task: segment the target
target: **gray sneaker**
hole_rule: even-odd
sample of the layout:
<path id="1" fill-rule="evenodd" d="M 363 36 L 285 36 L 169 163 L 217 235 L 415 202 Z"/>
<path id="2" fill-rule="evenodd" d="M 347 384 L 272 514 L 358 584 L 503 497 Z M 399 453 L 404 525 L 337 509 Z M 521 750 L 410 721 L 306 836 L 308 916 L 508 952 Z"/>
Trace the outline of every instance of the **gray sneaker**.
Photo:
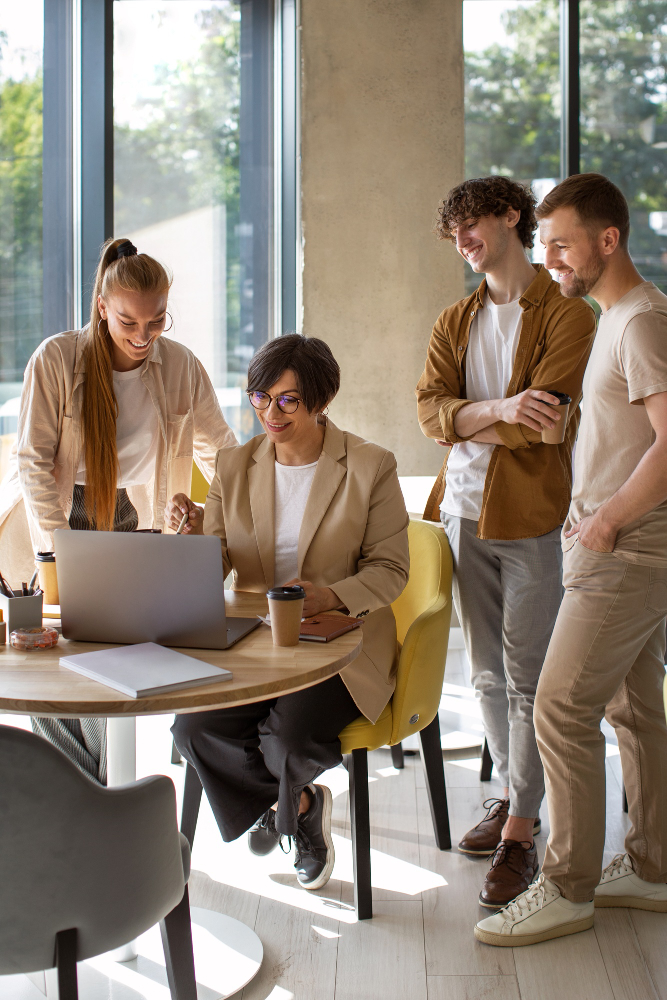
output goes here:
<path id="1" fill-rule="evenodd" d="M 334 867 L 335 855 L 331 831 L 332 796 L 329 787 L 316 784 L 310 787 L 312 798 L 309 811 L 299 817 L 298 828 L 295 838 L 295 867 L 300 885 L 310 890 L 319 889 L 327 883 Z"/>

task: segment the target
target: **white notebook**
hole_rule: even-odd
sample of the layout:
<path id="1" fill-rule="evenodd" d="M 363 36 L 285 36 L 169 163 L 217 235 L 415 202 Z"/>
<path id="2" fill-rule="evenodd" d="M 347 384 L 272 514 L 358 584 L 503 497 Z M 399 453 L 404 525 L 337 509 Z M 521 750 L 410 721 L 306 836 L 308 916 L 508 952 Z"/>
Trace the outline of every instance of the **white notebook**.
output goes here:
<path id="1" fill-rule="evenodd" d="M 135 698 L 229 680 L 233 677 L 231 672 L 223 668 L 217 667 L 158 644 L 148 642 L 139 644 L 117 647 L 59 658 L 61 665 Z"/>

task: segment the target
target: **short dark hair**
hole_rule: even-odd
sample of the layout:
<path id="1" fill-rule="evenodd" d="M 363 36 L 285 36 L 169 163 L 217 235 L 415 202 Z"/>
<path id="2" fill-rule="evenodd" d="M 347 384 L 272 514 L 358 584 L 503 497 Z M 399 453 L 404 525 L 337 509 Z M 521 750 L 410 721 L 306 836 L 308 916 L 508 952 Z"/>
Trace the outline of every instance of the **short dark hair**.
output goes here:
<path id="1" fill-rule="evenodd" d="M 469 219 L 477 220 L 490 214 L 500 218 L 511 208 L 520 212 L 520 218 L 515 228 L 522 245 L 528 249 L 533 247 L 534 235 L 537 225 L 535 214 L 536 199 L 529 187 L 503 176 L 493 176 L 470 179 L 451 189 L 439 209 L 435 231 L 439 238 L 455 242 L 454 230 L 458 225 Z"/>
<path id="2" fill-rule="evenodd" d="M 596 232 L 603 228 L 614 227 L 619 230 L 619 243 L 622 249 L 627 250 L 629 237 L 630 223 L 628 204 L 621 190 L 606 177 L 598 173 L 583 173 L 569 176 L 548 193 L 538 207 L 536 213 L 538 220 L 549 217 L 557 208 L 572 207 L 582 223 L 589 231 Z"/>
<path id="3" fill-rule="evenodd" d="M 321 411 L 330 403 L 340 389 L 340 368 L 327 344 L 322 340 L 293 333 L 284 335 L 265 343 L 251 360 L 248 370 L 248 391 L 266 391 L 275 384 L 286 370 L 291 370 L 296 376 L 297 388 L 305 406 L 309 412 Z"/>

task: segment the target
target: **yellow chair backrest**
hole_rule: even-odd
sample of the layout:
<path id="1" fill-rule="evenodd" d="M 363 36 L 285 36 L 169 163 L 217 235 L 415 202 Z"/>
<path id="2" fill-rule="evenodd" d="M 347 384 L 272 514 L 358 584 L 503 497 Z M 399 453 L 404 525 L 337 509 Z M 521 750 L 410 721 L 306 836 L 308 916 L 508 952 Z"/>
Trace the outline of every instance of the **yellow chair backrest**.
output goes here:
<path id="1" fill-rule="evenodd" d="M 408 532 L 410 556 L 410 572 L 407 586 L 392 606 L 397 626 L 398 639 L 402 646 L 399 661 L 396 687 L 392 701 L 392 745 L 429 725 L 437 713 L 440 701 L 446 661 L 452 608 L 451 593 L 453 567 L 450 549 L 444 530 L 436 523 L 414 519 L 410 521 Z"/>
<path id="2" fill-rule="evenodd" d="M 190 498 L 194 503 L 202 504 L 205 502 L 209 488 L 209 484 L 193 460 Z"/>

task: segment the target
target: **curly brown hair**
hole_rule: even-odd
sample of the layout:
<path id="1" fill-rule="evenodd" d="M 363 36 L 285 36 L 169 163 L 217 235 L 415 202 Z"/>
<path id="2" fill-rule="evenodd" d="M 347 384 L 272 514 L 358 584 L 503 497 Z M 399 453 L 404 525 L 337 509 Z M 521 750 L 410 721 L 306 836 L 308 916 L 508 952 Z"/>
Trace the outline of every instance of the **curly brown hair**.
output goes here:
<path id="1" fill-rule="evenodd" d="M 476 220 L 489 215 L 500 217 L 506 214 L 509 208 L 513 208 L 521 213 L 515 230 L 523 246 L 528 249 L 534 246 L 534 234 L 537 228 L 535 212 L 537 201 L 530 188 L 503 176 L 490 176 L 481 178 L 470 179 L 451 189 L 438 211 L 438 220 L 434 230 L 440 239 L 455 242 L 455 227 L 467 220 Z"/>

